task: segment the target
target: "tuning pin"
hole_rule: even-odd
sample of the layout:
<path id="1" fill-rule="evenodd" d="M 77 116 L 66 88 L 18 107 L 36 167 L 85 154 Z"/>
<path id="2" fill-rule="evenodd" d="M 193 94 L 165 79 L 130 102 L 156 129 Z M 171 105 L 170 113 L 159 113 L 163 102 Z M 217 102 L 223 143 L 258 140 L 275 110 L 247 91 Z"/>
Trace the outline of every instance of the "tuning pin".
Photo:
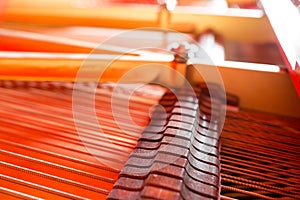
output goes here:
<path id="1" fill-rule="evenodd" d="M 175 61 L 179 63 L 183 63 L 187 61 L 188 57 L 188 50 L 187 45 L 185 45 L 181 43 L 173 43 L 169 45 L 168 50 L 169 50 L 173 53 L 175 57 Z"/>
<path id="2" fill-rule="evenodd" d="M 180 43 L 174 42 L 169 45 L 167 49 L 173 53 L 175 57 L 175 61 L 181 63 L 186 62 L 187 60 L 187 59 L 196 57 L 196 56 L 199 51 L 199 47 L 195 44 L 187 42 Z"/>

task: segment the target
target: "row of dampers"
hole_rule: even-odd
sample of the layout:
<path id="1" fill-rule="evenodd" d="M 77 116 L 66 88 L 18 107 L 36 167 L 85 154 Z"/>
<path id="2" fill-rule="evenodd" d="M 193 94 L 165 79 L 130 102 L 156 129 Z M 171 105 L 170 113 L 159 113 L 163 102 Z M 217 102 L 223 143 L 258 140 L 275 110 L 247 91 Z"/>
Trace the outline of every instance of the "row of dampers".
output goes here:
<path id="1" fill-rule="evenodd" d="M 160 103 L 168 113 L 166 113 L 159 108 L 154 111 L 152 115 L 152 121 L 140 138 L 136 147 L 119 176 L 119 178 L 108 198 L 109 199 L 123 199 L 127 198 L 134 199 L 138 198 L 177 199 L 218 199 L 220 190 L 219 147 L 219 131 L 218 122 L 211 120 L 211 113 L 207 112 L 210 108 L 205 106 L 211 103 L 198 102 L 199 94 L 204 96 L 198 88 L 196 91 L 182 90 L 175 92 L 176 96 L 170 93 L 164 96 Z M 206 110 L 199 112 L 199 105 Z"/>

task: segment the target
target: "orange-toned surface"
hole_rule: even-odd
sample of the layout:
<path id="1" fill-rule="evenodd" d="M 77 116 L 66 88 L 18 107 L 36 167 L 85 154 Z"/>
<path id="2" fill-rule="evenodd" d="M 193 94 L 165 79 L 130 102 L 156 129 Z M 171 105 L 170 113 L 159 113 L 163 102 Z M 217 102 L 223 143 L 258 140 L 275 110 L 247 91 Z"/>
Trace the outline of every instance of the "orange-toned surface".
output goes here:
<path id="1" fill-rule="evenodd" d="M 83 96 L 78 101 L 72 100 L 72 84 L 53 83 L 13 82 L 1 81 L 0 110 L 0 175 L 1 199 L 30 198 L 36 197 L 50 199 L 104 199 L 109 192 L 118 176 L 120 170 L 126 161 L 143 129 L 149 123 L 148 111 L 160 98 L 164 91 L 161 87 L 148 85 L 140 88 L 130 95 L 136 85 L 123 85 L 117 88 L 117 92 L 113 95 L 115 84 L 103 84 L 97 89 L 95 96 L 95 116 L 99 124 L 93 124 L 93 115 L 89 115 L 91 103 L 88 98 L 91 87 L 82 85 L 79 94 Z M 77 108 L 82 118 L 74 117 L 72 110 L 72 106 Z M 124 105 L 129 100 L 129 112 Z M 115 120 L 112 112 L 118 117 L 118 124 Z M 132 122 L 128 123 L 128 112 Z M 124 126 L 121 122 L 127 122 Z"/>
<path id="2" fill-rule="evenodd" d="M 69 1 L 65 0 L 64 1 L 54 0 L 53 1 L 47 0 L 43 0 L 36 2 L 25 0 L 22 1 L 18 0 L 7 0 L 4 4 L 2 18 L 4 22 L 32 23 L 36 24 L 75 25 L 96 26 L 129 28 L 148 27 L 160 27 L 160 23 L 158 21 L 158 13 L 162 10 L 158 5 L 157 1 L 112 1 L 80 0 L 82 1 L 74 0 Z M 226 1 L 224 0 L 216 2 L 216 1 L 209 0 L 207 1 L 179 1 L 178 5 L 183 6 L 207 6 L 212 7 L 221 5 L 223 7 L 227 7 Z M 191 23 L 182 23 L 170 27 L 187 32 L 192 32 L 196 29 Z M 111 13 L 122 13 L 129 17 L 120 17 L 117 20 L 110 17 Z M 141 7 L 146 10 L 136 13 L 130 11 L 131 8 L 135 9 Z M 129 11 L 124 11 L 124 7 L 128 7 Z M 189 7 L 186 8 L 188 11 Z"/>
<path id="3" fill-rule="evenodd" d="M 83 8 L 96 7 L 120 4 L 135 4 L 154 5 L 158 5 L 158 0 L 40 0 L 39 2 L 35 2 L 27 0 L 6 0 L 4 4 L 8 7 L 42 7 L 63 8 L 71 8 L 69 7 L 78 8 Z M 190 6 L 204 6 L 213 2 L 216 2 L 216 0 L 200 0 L 202 1 L 192 0 L 177 0 L 177 5 Z M 222 4 L 226 0 L 221 0 Z M 160 3 L 164 1 L 160 0 Z M 217 0 L 218 1 L 220 2 L 220 0 Z"/>
<path id="4" fill-rule="evenodd" d="M 5 24 L 0 29 L 0 34 L 1 38 L 0 43 L 0 50 L 5 51 L 22 51 L 53 52 L 76 53 L 91 53 L 96 49 L 98 53 L 102 53 L 117 54 L 124 53 L 125 50 L 132 51 L 133 49 L 142 47 L 147 48 L 167 48 L 167 45 L 174 42 L 181 42 L 186 41 L 192 38 L 192 35 L 176 33 L 171 31 L 167 33 L 158 29 L 144 28 L 145 29 L 132 30 L 108 28 L 93 27 L 73 26 L 34 26 L 18 24 L 19 25 Z M 110 46 L 109 50 L 106 49 L 109 44 Z"/>
<path id="5" fill-rule="evenodd" d="M 50 52 L 79 53 L 89 53 L 95 48 L 99 45 L 105 40 L 112 36 L 122 32 L 124 30 L 118 29 L 113 29 L 74 27 L 52 27 L 15 25 L 5 25 L 0 32 L 1 37 L 0 44 L 0 49 L 3 51 L 25 51 Z M 118 44 L 121 46 L 123 44 Z"/>
<path id="6" fill-rule="evenodd" d="M 160 62 L 161 57 L 156 57 L 151 60 L 150 56 L 138 57 L 140 55 L 134 51 L 143 47 L 152 49 L 157 52 L 161 49 L 166 49 L 166 45 L 176 41 L 177 42 L 185 41 L 190 37 L 171 32 L 167 34 L 161 31 L 141 30 L 130 32 L 125 32 L 121 29 L 112 29 L 85 27 L 76 27 L 72 26 L 58 27 L 32 26 L 18 25 L 5 25 L 0 31 L 0 66 L 1 64 L 0 75 L 0 79 L 29 80 L 61 80 L 74 81 L 78 71 L 82 65 L 88 60 L 92 60 L 89 55 L 100 55 L 101 59 L 99 59 L 88 68 L 92 71 L 91 74 L 97 73 L 104 69 L 110 60 L 114 60 L 121 55 L 132 56 L 127 59 L 132 61 L 120 64 L 112 63 L 114 67 L 110 67 L 108 71 L 103 74 L 103 80 L 108 81 L 116 81 L 131 69 L 137 65 Z M 172 58 L 170 60 L 161 62 L 164 64 L 170 65 Z M 147 77 L 144 73 L 141 77 Z M 26 57 L 29 53 L 31 57 Z"/>

